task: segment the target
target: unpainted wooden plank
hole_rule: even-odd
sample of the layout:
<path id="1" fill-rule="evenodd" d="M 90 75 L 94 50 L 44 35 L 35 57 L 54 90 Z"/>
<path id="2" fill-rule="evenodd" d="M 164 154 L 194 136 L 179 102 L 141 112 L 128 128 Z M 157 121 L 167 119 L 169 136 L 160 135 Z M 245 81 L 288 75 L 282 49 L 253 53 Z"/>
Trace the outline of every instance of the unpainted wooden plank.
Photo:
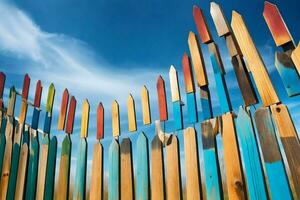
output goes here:
<path id="1" fill-rule="evenodd" d="M 299 76 L 300 74 L 300 43 L 299 43 L 295 50 L 292 52 L 291 57 L 294 64 L 298 73 Z"/>
<path id="2" fill-rule="evenodd" d="M 120 148 L 121 157 L 120 168 L 120 184 L 121 182 L 120 189 L 120 199 L 126 200 L 129 199 L 134 199 L 134 181 L 133 170 L 132 155 L 131 142 L 129 138 L 124 138 L 121 143 Z"/>
<path id="3" fill-rule="evenodd" d="M 90 199 L 93 200 L 102 200 L 103 198 L 103 148 L 100 142 L 99 141 L 94 144 L 93 156 L 92 165 L 91 183 L 90 188 Z"/>
<path id="4" fill-rule="evenodd" d="M 14 200 L 22 200 L 24 196 L 25 184 L 27 167 L 28 153 L 28 146 L 26 143 L 22 145 L 20 155 L 18 170 L 17 177 L 15 192 Z"/>
<path id="5" fill-rule="evenodd" d="M 184 77 L 185 85 L 185 89 L 186 93 L 190 93 L 195 92 L 195 89 L 193 77 L 191 66 L 190 59 L 186 52 L 183 56 L 182 59 L 182 69 Z"/>
<path id="6" fill-rule="evenodd" d="M 117 101 L 115 99 L 112 104 L 112 133 L 113 137 L 118 137 L 120 134 L 120 126 L 119 109 L 119 105 Z"/>
<path id="7" fill-rule="evenodd" d="M 108 157 L 109 167 L 110 165 L 108 172 L 108 200 L 118 200 L 120 197 L 120 159 L 119 146 L 118 142 L 114 139 L 113 139 L 109 147 L 109 153 Z"/>
<path id="8" fill-rule="evenodd" d="M 89 119 L 89 115 L 90 107 L 89 103 L 87 99 L 86 99 L 83 101 L 82 112 L 81 129 L 81 132 L 80 137 L 82 138 L 86 138 L 88 135 L 88 131 Z"/>
<path id="9" fill-rule="evenodd" d="M 132 132 L 137 130 L 136 119 L 135 106 L 135 102 L 133 96 L 130 94 L 127 99 L 127 106 L 128 122 L 128 129 L 131 133 Z"/>
<path id="10" fill-rule="evenodd" d="M 279 102 L 279 99 L 269 77 L 268 73 L 262 60 L 260 55 L 255 46 L 247 28 L 241 15 L 235 11 L 233 11 L 232 16 L 231 26 L 242 52 L 253 75 L 253 77 L 262 100 L 264 106 L 268 106 Z"/>
<path id="11" fill-rule="evenodd" d="M 145 85 L 142 87 L 141 94 L 141 101 L 142 107 L 143 123 L 144 125 L 151 124 L 151 116 L 150 112 L 149 95 L 148 90 Z"/>
<path id="12" fill-rule="evenodd" d="M 58 130 L 62 130 L 64 129 L 66 116 L 68 104 L 69 98 L 69 93 L 67 89 L 65 89 L 62 96 L 60 112 L 58 118 L 58 123 L 57 128 Z"/>
<path id="13" fill-rule="evenodd" d="M 103 139 L 104 135 L 104 108 L 102 103 L 99 103 L 97 109 L 97 134 L 96 136 L 97 140 Z"/>
<path id="14" fill-rule="evenodd" d="M 68 113 L 67 121 L 66 123 L 65 132 L 68 134 L 72 134 L 73 130 L 74 121 L 76 108 L 76 100 L 74 96 L 72 96 L 70 102 Z"/>
<path id="15" fill-rule="evenodd" d="M 160 75 L 157 80 L 157 95 L 158 99 L 159 115 L 160 121 L 164 121 L 168 120 L 168 115 L 167 104 L 166 97 L 165 84 L 163 79 Z"/>
<path id="16" fill-rule="evenodd" d="M 199 34 L 202 41 L 202 43 L 209 43 L 213 40 L 211 36 L 211 34 L 208 28 L 206 21 L 203 16 L 203 12 L 200 8 L 195 5 L 193 7 L 193 15 L 196 26 L 197 29 Z"/>
<path id="17" fill-rule="evenodd" d="M 214 23 L 219 37 L 224 36 L 228 34 L 230 34 L 231 31 L 227 21 L 222 10 L 218 4 L 214 2 L 211 2 L 210 5 L 210 13 L 212 17 Z"/>
<path id="18" fill-rule="evenodd" d="M 178 81 L 178 77 L 177 72 L 174 66 L 172 65 L 171 64 L 169 71 L 169 76 L 171 92 L 171 96 L 172 102 L 181 101 L 179 86 Z"/>
<path id="19" fill-rule="evenodd" d="M 20 124 L 24 124 L 25 120 L 26 120 L 27 108 L 27 101 L 26 99 L 22 99 L 21 102 L 21 109 L 19 115 L 19 119 L 18 123 Z"/>
<path id="20" fill-rule="evenodd" d="M 13 146 L 12 139 L 10 138 L 6 138 L 6 144 L 4 153 L 2 171 L 0 185 L 0 199 L 6 199 L 7 195 L 8 186 L 10 174 L 11 161 L 12 157 L 12 150 Z"/>

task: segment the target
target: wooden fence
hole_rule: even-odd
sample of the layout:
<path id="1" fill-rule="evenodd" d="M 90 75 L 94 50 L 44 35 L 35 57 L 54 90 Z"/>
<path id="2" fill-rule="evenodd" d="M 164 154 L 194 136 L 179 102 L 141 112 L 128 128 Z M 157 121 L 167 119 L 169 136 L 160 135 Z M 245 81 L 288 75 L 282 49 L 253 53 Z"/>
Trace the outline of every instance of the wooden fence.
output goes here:
<path id="1" fill-rule="evenodd" d="M 100 103 L 97 109 L 97 137 L 93 149 L 91 181 L 88 185 L 86 180 L 87 162 L 87 143 L 90 107 L 88 100 L 84 100 L 82 107 L 82 118 L 76 165 L 71 166 L 72 133 L 76 106 L 75 96 L 70 97 L 67 88 L 63 93 L 57 128 L 66 133 L 62 143 L 61 155 L 57 155 L 57 140 L 55 136 L 50 137 L 53 105 L 55 93 L 54 85 L 50 84 L 45 111 L 45 118 L 43 131 L 38 130 L 42 89 L 41 81 L 37 81 L 34 102 L 28 102 L 30 78 L 25 74 L 22 92 L 17 92 L 13 86 L 10 90 L 8 102 L 3 102 L 3 93 L 5 86 L 5 73 L 0 74 L 1 131 L 0 136 L 0 199 L 83 199 L 87 197 L 91 199 L 155 199 L 268 199 L 300 199 L 300 148 L 299 139 L 287 106 L 282 104 L 273 86 L 263 61 L 255 46 L 242 16 L 236 11 L 232 12 L 231 24 L 228 23 L 219 5 L 212 1 L 210 11 L 218 36 L 225 39 L 233 67 L 244 104 L 239 107 L 238 112 L 234 114 L 225 79 L 226 73 L 217 44 L 215 43 L 202 10 L 196 6 L 192 10 L 199 37 L 191 31 L 188 36 L 188 45 L 191 58 L 191 63 L 188 53 L 184 53 L 182 59 L 182 69 L 185 87 L 185 104 L 181 97 L 177 71 L 174 66 L 170 67 L 169 76 L 171 96 L 172 117 L 169 117 L 164 79 L 160 75 L 157 80 L 157 92 L 159 119 L 152 124 L 148 89 L 143 85 L 141 92 L 142 118 L 144 126 L 138 129 L 136 121 L 135 102 L 133 96 L 129 94 L 127 102 L 128 131 L 138 135 L 134 144 L 129 137 L 120 138 L 120 114 L 118 102 L 114 100 L 111 109 L 112 133 L 113 137 L 108 150 L 108 157 L 104 157 L 102 142 L 104 135 L 104 106 Z M 275 66 L 289 97 L 300 95 L 300 46 L 296 47 L 285 23 L 275 5 L 265 1 L 263 16 L 277 46 L 282 47 L 282 51 L 276 52 Z M 210 91 L 202 49 L 207 46 L 216 84 L 216 91 Z M 211 94 L 217 92 L 221 112 L 220 116 L 213 116 Z M 22 97 L 20 116 L 14 116 L 15 101 L 18 95 Z M 32 123 L 26 125 L 25 121 L 28 105 L 33 107 Z M 70 190 L 70 167 L 77 167 L 72 191 Z M 140 130 L 151 125 L 155 126 L 155 136 L 151 139 L 148 133 Z M 104 161 L 108 163 L 108 180 L 104 181 L 103 165 Z M 198 87 L 200 92 L 200 100 L 195 94 Z M 198 99 L 200 103 L 202 112 L 198 112 Z M 61 162 L 56 164 L 57 156 Z M 103 193 L 106 186 L 107 194 Z"/>

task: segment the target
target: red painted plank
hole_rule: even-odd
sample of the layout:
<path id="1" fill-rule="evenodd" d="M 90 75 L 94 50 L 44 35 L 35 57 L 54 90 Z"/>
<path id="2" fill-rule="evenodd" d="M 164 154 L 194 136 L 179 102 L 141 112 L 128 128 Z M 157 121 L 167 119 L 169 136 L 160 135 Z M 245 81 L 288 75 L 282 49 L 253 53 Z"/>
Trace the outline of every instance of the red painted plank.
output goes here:
<path id="1" fill-rule="evenodd" d="M 34 107 L 39 108 L 40 106 L 42 91 L 42 87 L 41 82 L 39 79 L 36 85 L 36 88 L 34 102 Z"/>
<path id="2" fill-rule="evenodd" d="M 3 96 L 3 93 L 5 84 L 6 76 L 3 72 L 0 72 L 0 98 L 4 97 Z"/>
<path id="3" fill-rule="evenodd" d="M 69 98 L 69 93 L 67 89 L 68 88 L 66 88 L 63 93 L 61 104 L 60 115 L 59 113 L 58 128 L 59 130 L 63 130 L 64 128 L 66 115 L 67 109 Z"/>
<path id="4" fill-rule="evenodd" d="M 30 78 L 28 74 L 25 74 L 23 85 L 22 94 L 22 98 L 24 99 L 28 99 L 29 88 L 30 84 Z"/>
<path id="5" fill-rule="evenodd" d="M 193 6 L 193 12 L 194 20 L 196 24 L 196 28 L 197 28 L 199 34 L 202 41 L 202 43 L 208 43 L 212 42 L 212 38 L 203 14 L 202 10 L 196 6 Z"/>
<path id="6" fill-rule="evenodd" d="M 281 46 L 292 41 L 292 38 L 282 17 L 276 5 L 266 1 L 264 7 L 263 15 L 268 26 L 274 39 L 277 46 Z"/>
<path id="7" fill-rule="evenodd" d="M 157 88 L 158 102 L 159 110 L 160 120 L 163 121 L 168 120 L 167 104 L 166 99 L 165 84 L 163 78 L 160 76 L 159 75 L 157 82 Z"/>
<path id="8" fill-rule="evenodd" d="M 103 139 L 104 135 L 104 108 L 102 104 L 103 103 L 99 103 L 97 110 L 97 140 Z"/>
<path id="9" fill-rule="evenodd" d="M 190 60 L 187 54 L 188 53 L 184 53 L 182 60 L 182 68 L 184 76 L 185 83 L 185 87 L 186 93 L 190 93 L 195 91 L 193 78 L 191 69 Z"/>
<path id="10" fill-rule="evenodd" d="M 70 102 L 68 113 L 67 121 L 66 123 L 65 132 L 69 134 L 72 134 L 73 130 L 74 119 L 75 115 L 76 105 L 76 100 L 74 96 L 72 96 Z"/>

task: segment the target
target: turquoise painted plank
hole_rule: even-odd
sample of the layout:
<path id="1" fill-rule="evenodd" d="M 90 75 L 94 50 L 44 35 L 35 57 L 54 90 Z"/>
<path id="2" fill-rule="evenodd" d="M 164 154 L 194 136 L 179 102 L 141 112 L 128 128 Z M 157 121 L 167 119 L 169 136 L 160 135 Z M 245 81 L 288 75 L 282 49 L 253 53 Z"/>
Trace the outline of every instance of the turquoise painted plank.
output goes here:
<path id="1" fill-rule="evenodd" d="M 136 177 L 137 181 L 136 188 L 136 199 L 141 200 L 148 200 L 149 198 L 149 176 L 148 157 L 148 141 L 144 133 L 142 133 L 138 136 L 137 143 L 137 164 L 138 162 L 137 168 L 137 172 Z"/>
<path id="2" fill-rule="evenodd" d="M 219 101 L 222 113 L 224 113 L 228 112 L 232 109 L 231 105 L 227 88 L 225 79 L 224 78 L 218 64 L 217 59 L 213 53 L 210 53 L 210 57 L 213 68 L 216 85 Z"/>
<path id="3" fill-rule="evenodd" d="M 37 130 L 38 126 L 39 118 L 40 110 L 39 112 L 38 108 L 34 108 L 33 113 L 32 119 L 31 128 Z"/>
<path id="4" fill-rule="evenodd" d="M 77 162 L 75 178 L 75 183 L 73 195 L 73 199 L 85 199 L 86 180 L 86 173 L 87 155 L 87 142 L 85 138 L 80 138 L 79 147 L 78 146 Z"/>
<path id="5" fill-rule="evenodd" d="M 16 183 L 17 179 L 18 169 L 19 163 L 20 149 L 20 145 L 16 143 L 16 144 L 13 145 L 12 156 L 11 167 L 10 171 L 11 171 L 9 179 L 8 187 L 7 200 L 12 200 L 14 199 Z"/>
<path id="6" fill-rule="evenodd" d="M 212 108 L 211 103 L 210 94 L 208 86 L 203 86 L 201 87 L 200 88 L 200 99 L 202 110 L 202 120 L 204 120 L 211 119 L 213 115 L 212 112 Z"/>
<path id="7" fill-rule="evenodd" d="M 1 129 L 0 134 L 0 174 L 2 174 L 2 168 L 4 155 L 5 151 L 6 141 L 5 133 L 6 125 L 6 118 L 3 118 L 2 121 Z"/>
<path id="8" fill-rule="evenodd" d="M 56 163 L 57 145 L 57 138 L 54 136 L 53 136 L 49 143 L 48 156 L 47 167 L 46 176 L 45 189 L 44 196 L 44 200 L 52 200 L 53 198 L 54 191 L 55 185 L 55 175 Z"/>
<path id="9" fill-rule="evenodd" d="M 25 143 L 29 146 L 29 142 L 30 144 L 29 140 L 30 142 L 29 130 L 30 129 L 26 130 L 23 132 L 22 143 L 22 144 L 26 144 Z"/>
<path id="10" fill-rule="evenodd" d="M 36 136 L 32 136 L 32 137 L 29 154 L 29 161 L 27 175 L 26 187 L 25 200 L 30 200 L 35 199 L 36 191 L 37 176 L 38 168 L 38 164 L 39 148 L 38 137 Z"/>
<path id="11" fill-rule="evenodd" d="M 109 171 L 108 178 L 108 199 L 111 200 L 118 200 L 120 197 L 120 170 L 119 172 L 120 164 L 120 151 L 118 142 L 114 139 L 113 140 L 110 145 L 109 150 L 109 168 L 108 173 Z"/>
<path id="12" fill-rule="evenodd" d="M 275 65 L 283 82 L 285 88 L 288 95 L 289 97 L 294 96 L 300 94 L 300 78 L 296 70 L 292 60 L 291 60 L 290 56 L 283 52 L 276 52 L 275 59 Z"/>
<path id="13" fill-rule="evenodd" d="M 177 102 L 173 102 L 173 109 L 174 125 L 174 129 L 177 130 L 181 130 L 183 126 L 182 112 L 182 108 L 181 103 L 180 101 L 175 101 Z"/>
<path id="14" fill-rule="evenodd" d="M 253 129 L 252 122 L 250 117 L 241 105 L 239 109 L 238 115 L 236 121 L 236 126 L 239 146 L 241 154 L 241 158 L 245 176 L 245 180 L 247 188 L 248 194 L 249 199 L 266 200 L 267 198 L 267 192 L 265 186 L 264 177 L 262 171 L 262 165 L 260 161 L 260 157 Z"/>
<path id="15" fill-rule="evenodd" d="M 188 120 L 190 124 L 194 124 L 194 123 L 198 122 L 198 118 L 196 102 L 195 93 L 191 92 L 193 93 L 188 93 L 186 94 L 187 102 L 187 108 L 188 116 Z"/>
<path id="16" fill-rule="evenodd" d="M 51 126 L 52 116 L 48 114 L 48 112 L 45 113 L 44 130 L 43 128 L 44 133 L 50 133 Z"/>

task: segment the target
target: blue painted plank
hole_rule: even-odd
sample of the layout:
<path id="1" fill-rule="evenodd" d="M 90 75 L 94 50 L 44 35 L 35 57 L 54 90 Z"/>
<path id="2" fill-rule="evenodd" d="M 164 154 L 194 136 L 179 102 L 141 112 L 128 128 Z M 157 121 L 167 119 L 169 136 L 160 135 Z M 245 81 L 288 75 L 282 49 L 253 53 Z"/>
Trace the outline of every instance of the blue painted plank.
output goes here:
<path id="1" fill-rule="evenodd" d="M 51 126 L 52 116 L 48 114 L 50 113 L 46 112 L 45 116 L 44 129 L 43 128 L 44 133 L 50 133 Z"/>
<path id="2" fill-rule="evenodd" d="M 16 143 L 13 146 L 12 156 L 11 167 L 10 171 L 11 171 L 9 178 L 8 189 L 7 196 L 7 200 L 12 200 L 14 199 L 16 183 L 17 179 L 18 169 L 19 163 L 20 149 L 20 145 Z"/>
<path id="3" fill-rule="evenodd" d="M 260 161 L 260 157 L 254 133 L 251 119 L 245 109 L 241 106 L 239 109 L 238 115 L 236 121 L 237 136 L 241 154 L 242 163 L 244 170 L 245 178 L 248 194 L 249 199 L 266 200 L 267 198 L 267 194 L 265 186 L 264 177 L 262 171 L 262 165 Z"/>
<path id="4" fill-rule="evenodd" d="M 34 108 L 33 113 L 32 119 L 31 128 L 37 130 L 38 126 L 39 118 L 40 111 L 36 108 Z"/>
<path id="5" fill-rule="evenodd" d="M 212 113 L 212 108 L 211 103 L 210 94 L 208 86 L 203 86 L 201 87 L 200 88 L 200 98 L 202 110 L 202 120 L 206 120 L 212 118 L 213 114 Z"/>
<path id="6" fill-rule="evenodd" d="M 137 140 L 137 164 L 138 162 L 137 168 L 137 172 L 136 177 L 137 181 L 136 188 L 136 199 L 141 200 L 148 200 L 149 198 L 149 176 L 148 157 L 148 141 L 144 133 L 140 133 Z"/>
<path id="7" fill-rule="evenodd" d="M 111 200 L 118 200 L 120 197 L 120 172 L 119 170 L 120 164 L 119 144 L 118 143 L 114 138 L 110 145 L 109 150 L 109 158 L 108 156 L 109 162 L 109 168 L 108 173 L 109 171 L 108 178 L 108 199 Z"/>
<path id="8" fill-rule="evenodd" d="M 181 130 L 183 126 L 182 112 L 182 108 L 181 103 L 180 101 L 175 101 L 177 102 L 173 102 L 173 108 L 174 124 L 174 129 L 177 130 Z"/>
<path id="9" fill-rule="evenodd" d="M 187 102 L 188 121 L 190 124 L 194 124 L 194 123 L 198 122 L 198 118 L 196 102 L 195 93 L 191 92 L 193 93 L 188 93 L 186 94 Z"/>
<path id="10" fill-rule="evenodd" d="M 73 195 L 73 199 L 85 199 L 86 180 L 86 171 L 87 153 L 87 142 L 85 138 L 80 138 L 79 147 L 78 146 L 77 162 L 75 178 L 75 183 Z"/>

